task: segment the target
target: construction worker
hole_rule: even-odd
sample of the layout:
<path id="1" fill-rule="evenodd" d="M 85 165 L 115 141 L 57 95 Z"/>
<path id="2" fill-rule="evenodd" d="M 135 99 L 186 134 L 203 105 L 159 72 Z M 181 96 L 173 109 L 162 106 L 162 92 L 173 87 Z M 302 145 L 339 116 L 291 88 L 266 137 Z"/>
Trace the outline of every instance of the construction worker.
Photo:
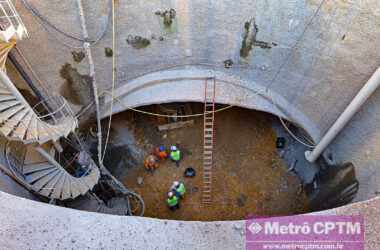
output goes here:
<path id="1" fill-rule="evenodd" d="M 178 150 L 177 146 L 171 146 L 170 149 L 171 150 L 170 155 L 170 159 L 175 162 L 177 167 L 179 167 L 180 162 L 181 158 L 181 153 L 179 149 Z"/>
<path id="2" fill-rule="evenodd" d="M 144 167 L 149 171 L 153 173 L 155 169 L 157 169 L 159 166 L 157 157 L 154 155 L 151 154 L 147 156 L 144 161 Z"/>
<path id="3" fill-rule="evenodd" d="M 167 152 L 166 151 L 164 146 L 160 146 L 156 148 L 155 147 L 155 152 L 154 152 L 157 157 L 161 160 L 165 160 L 168 156 Z"/>
<path id="4" fill-rule="evenodd" d="M 174 194 L 175 193 L 171 191 L 169 192 L 168 193 L 167 204 L 170 210 L 175 211 L 173 210 L 179 209 L 179 198 Z"/>
<path id="5" fill-rule="evenodd" d="M 177 197 L 183 199 L 186 192 L 186 190 L 185 186 L 183 182 L 175 181 L 174 180 L 172 187 L 172 189 L 175 193 Z"/>

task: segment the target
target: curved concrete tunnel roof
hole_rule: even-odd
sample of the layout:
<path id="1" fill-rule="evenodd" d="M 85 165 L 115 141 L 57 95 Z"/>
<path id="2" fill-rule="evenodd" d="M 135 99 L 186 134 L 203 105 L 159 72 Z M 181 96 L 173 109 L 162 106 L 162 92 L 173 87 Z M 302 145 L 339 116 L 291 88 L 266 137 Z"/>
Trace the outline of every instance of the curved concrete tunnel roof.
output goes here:
<path id="1" fill-rule="evenodd" d="M 163 70 L 143 75 L 132 80 L 114 90 L 114 102 L 112 110 L 112 115 L 128 109 L 146 105 L 175 102 L 204 102 L 204 87 L 205 81 L 212 81 L 214 78 L 216 82 L 216 92 L 215 101 L 218 103 L 231 105 L 268 112 L 292 121 L 302 127 L 316 140 L 320 138 L 320 132 L 317 128 L 308 118 L 308 117 L 272 89 L 268 89 L 253 81 L 246 81 L 237 76 L 203 66 L 186 66 L 173 69 Z M 106 92 L 105 103 L 102 107 L 102 119 L 110 115 L 111 90 Z"/>

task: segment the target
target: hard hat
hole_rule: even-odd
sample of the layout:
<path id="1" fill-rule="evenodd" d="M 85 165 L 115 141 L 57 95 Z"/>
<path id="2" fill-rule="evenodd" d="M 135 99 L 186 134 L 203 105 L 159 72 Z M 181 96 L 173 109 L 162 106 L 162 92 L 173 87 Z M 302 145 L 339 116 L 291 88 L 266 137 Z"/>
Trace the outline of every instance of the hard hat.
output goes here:
<path id="1" fill-rule="evenodd" d="M 179 184 L 179 182 L 178 181 L 174 181 L 173 184 L 174 186 L 178 186 Z"/>
<path id="2" fill-rule="evenodd" d="M 175 146 L 171 146 L 170 150 L 171 148 L 171 151 L 176 151 L 177 149 L 177 147 Z"/>
<path id="3" fill-rule="evenodd" d="M 159 146 L 159 151 L 164 151 L 165 149 L 165 147 L 163 146 Z"/>
<path id="4" fill-rule="evenodd" d="M 172 192 L 168 192 L 168 196 L 170 197 L 174 196 L 174 193 Z"/>

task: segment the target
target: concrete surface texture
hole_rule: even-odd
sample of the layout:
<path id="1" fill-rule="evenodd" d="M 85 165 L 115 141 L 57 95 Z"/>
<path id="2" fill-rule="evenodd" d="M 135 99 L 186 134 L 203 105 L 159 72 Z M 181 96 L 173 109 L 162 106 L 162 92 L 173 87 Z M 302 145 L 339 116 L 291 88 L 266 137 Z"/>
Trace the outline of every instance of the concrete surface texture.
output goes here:
<path id="1" fill-rule="evenodd" d="M 117 48 L 114 54 L 117 58 L 117 86 L 127 85 L 133 79 L 153 71 L 159 71 L 185 64 L 203 65 L 204 70 L 211 68 L 247 83 L 253 88 L 260 86 L 283 99 L 286 110 L 298 110 L 313 129 L 308 128 L 308 132 L 317 140 L 321 137 L 379 65 L 380 55 L 377 42 L 380 38 L 379 26 L 380 8 L 376 0 L 354 1 L 339 0 L 333 1 L 307 0 L 277 1 L 273 0 L 207 1 L 203 0 L 189 1 L 166 1 L 154 0 L 147 2 L 129 0 L 116 2 L 116 26 Z M 380 152 L 376 139 L 379 132 L 380 95 L 378 90 L 330 148 L 335 152 L 336 161 L 351 161 L 355 164 L 361 185 L 357 200 L 364 200 L 376 196 L 379 190 L 380 169 L 378 163 Z M 67 46 L 81 47 L 81 43 L 51 30 L 47 32 L 18 0 L 16 6 L 29 30 L 31 37 L 19 43 L 19 47 L 31 62 L 35 70 L 44 82 L 57 91 L 65 82 L 58 72 L 65 63 L 70 63 L 83 75 L 89 74 L 86 57 L 80 62 L 74 62 L 72 51 L 80 51 Z M 77 1 L 45 1 L 29 0 L 49 21 L 69 34 L 81 37 Z M 111 26 L 109 22 L 106 37 L 92 47 L 95 63 L 97 79 L 100 90 L 110 89 L 112 58 L 105 55 L 105 48 L 112 45 Z M 110 1 L 100 0 L 83 0 L 90 38 L 98 36 L 106 25 Z M 267 42 L 272 48 L 254 46 L 246 58 L 240 58 L 240 50 L 245 32 L 244 23 L 253 19 L 257 25 L 256 40 Z M 165 28 L 160 17 L 154 12 L 166 10 L 174 8 L 177 14 L 170 28 Z M 136 48 L 125 41 L 129 35 L 149 39 L 150 43 L 146 47 Z M 191 96 L 197 89 L 184 92 L 174 88 L 176 94 Z M 157 89 L 144 93 L 154 97 L 163 93 Z M 231 68 L 226 69 L 223 62 L 229 58 L 234 62 Z M 171 91 L 170 87 L 165 84 L 165 91 Z M 222 91 L 220 98 L 227 99 Z"/>
<path id="2" fill-rule="evenodd" d="M 134 217 L 123 217 L 75 210 L 41 203 L 0 192 L 0 212 L 0 219 L 1 223 L 0 232 L 0 249 L 245 249 L 245 226 L 244 221 L 204 222 L 186 222 Z M 371 250 L 379 249 L 379 224 L 373 218 L 380 215 L 380 198 L 375 199 L 323 212 L 325 214 L 363 214 L 366 222 L 366 249 Z"/>

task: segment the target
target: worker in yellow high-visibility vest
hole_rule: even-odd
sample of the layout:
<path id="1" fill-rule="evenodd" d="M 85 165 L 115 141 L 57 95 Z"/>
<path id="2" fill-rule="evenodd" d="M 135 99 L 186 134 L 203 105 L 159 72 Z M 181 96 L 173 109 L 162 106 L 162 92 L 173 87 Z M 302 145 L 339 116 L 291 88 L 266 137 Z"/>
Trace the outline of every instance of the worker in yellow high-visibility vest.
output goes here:
<path id="1" fill-rule="evenodd" d="M 175 193 L 171 191 L 168 193 L 168 197 L 166 201 L 168 206 L 170 210 L 175 211 L 173 210 L 179 209 L 179 198 L 174 194 Z"/>
<path id="2" fill-rule="evenodd" d="M 176 147 L 178 146 L 171 146 L 170 149 L 171 150 L 170 155 L 170 159 L 175 162 L 177 167 L 179 167 L 179 165 L 181 158 L 181 151 Z"/>
<path id="3" fill-rule="evenodd" d="M 175 181 L 174 180 L 172 187 L 172 189 L 175 193 L 177 197 L 183 199 L 186 192 L 186 190 L 185 186 L 183 182 Z"/>

